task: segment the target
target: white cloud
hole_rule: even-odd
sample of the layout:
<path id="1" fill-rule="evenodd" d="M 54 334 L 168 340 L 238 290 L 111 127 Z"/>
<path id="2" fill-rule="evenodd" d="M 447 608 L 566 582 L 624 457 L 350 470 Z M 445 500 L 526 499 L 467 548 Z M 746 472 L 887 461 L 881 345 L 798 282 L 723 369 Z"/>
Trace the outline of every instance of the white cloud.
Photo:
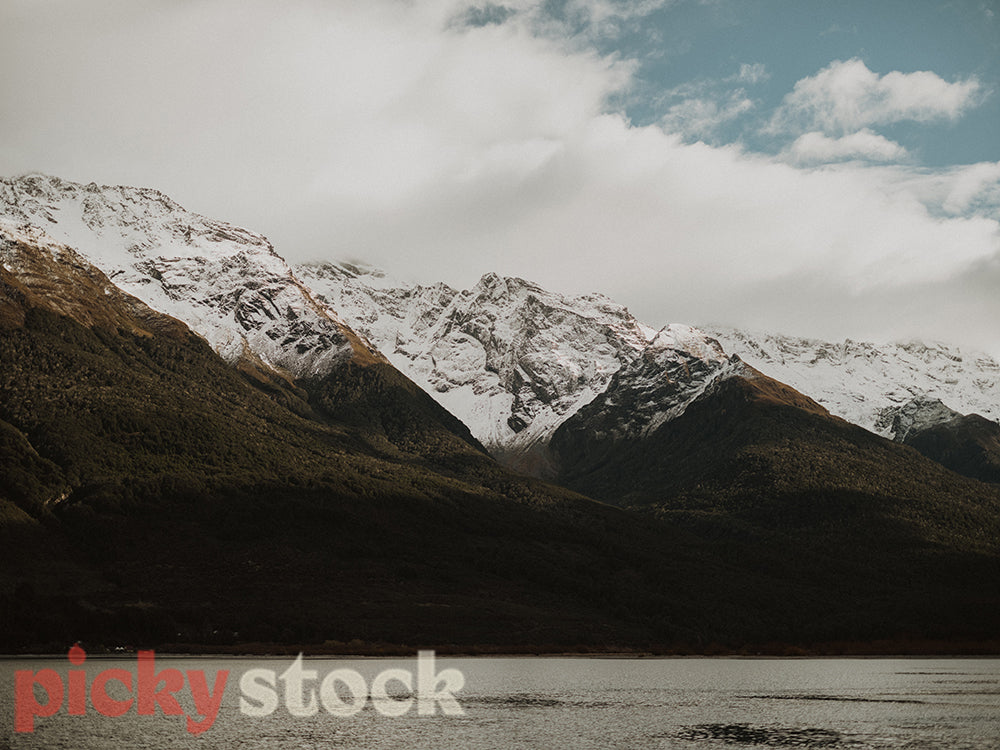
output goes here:
<path id="1" fill-rule="evenodd" d="M 846 61 L 835 61 L 815 75 L 800 80 L 786 97 L 769 124 L 771 132 L 820 130 L 826 133 L 849 133 L 868 126 L 911 120 L 924 122 L 941 119 L 956 119 L 965 111 L 976 104 L 982 88 L 976 77 L 950 83 L 929 70 L 907 73 L 894 71 L 882 76 L 870 71 L 863 61 L 857 58 Z"/>
<path id="2" fill-rule="evenodd" d="M 838 138 L 831 138 L 819 132 L 806 133 L 796 139 L 784 152 L 785 158 L 800 164 L 822 163 L 853 159 L 860 159 L 879 162 L 901 161 L 908 156 L 906 149 L 894 142 L 867 129 Z"/>
<path id="3" fill-rule="evenodd" d="M 765 65 L 743 63 L 736 74 L 720 79 L 702 79 L 684 83 L 661 93 L 658 99 L 666 111 L 659 122 L 666 130 L 683 135 L 686 139 L 713 141 L 724 126 L 746 115 L 756 108 L 756 102 L 747 95 L 746 87 L 740 86 L 734 88 L 733 84 L 754 85 L 770 78 Z"/>
<path id="4" fill-rule="evenodd" d="M 1000 162 L 975 164 L 952 171 L 953 182 L 942 204 L 945 211 L 955 215 L 965 214 L 978 207 L 989 208 L 994 216 L 1000 215 Z"/>
<path id="5" fill-rule="evenodd" d="M 735 79 L 740 82 L 752 85 L 768 80 L 770 78 L 770 74 L 767 70 L 765 65 L 761 63 L 744 63 L 740 65 L 740 70 Z"/>
<path id="6" fill-rule="evenodd" d="M 567 16 L 581 19 L 598 31 L 607 31 L 620 23 L 646 17 L 652 13 L 673 3 L 675 0 L 568 0 L 564 11 Z"/>
<path id="7" fill-rule="evenodd" d="M 718 305 L 720 291 L 795 274 L 814 274 L 855 293 L 945 278 L 1000 250 L 996 221 L 956 219 L 940 220 L 930 216 L 921 202 L 905 192 L 887 190 L 883 174 L 846 168 L 830 172 L 803 171 L 729 148 L 688 145 L 653 128 L 629 128 L 617 117 L 599 118 L 568 142 L 560 160 L 535 177 L 544 184 L 542 209 L 521 215 L 498 235 L 478 238 L 513 266 L 525 264 L 543 248 L 571 247 L 565 254 L 550 250 L 552 265 L 541 264 L 550 280 L 572 278 L 580 285 L 600 267 L 600 278 L 618 290 L 637 285 L 692 302 L 700 295 Z M 567 167 L 572 166 L 573 180 L 565 180 Z"/>
<path id="8" fill-rule="evenodd" d="M 899 194 L 908 194 L 920 201 L 932 214 L 944 217 L 977 216 L 995 220 L 1000 216 L 1000 163 L 983 162 L 975 164 L 932 170 L 885 168 L 877 170 L 886 189 Z"/>
<path id="9" fill-rule="evenodd" d="M 722 126 L 752 110 L 754 106 L 753 101 L 746 97 L 742 91 L 730 92 L 727 99 L 720 100 L 711 98 L 689 98 L 669 107 L 661 122 L 667 130 L 683 134 L 686 138 L 699 139 L 710 139 Z"/>
<path id="10" fill-rule="evenodd" d="M 566 0 L 562 3 L 550 3 L 539 0 L 508 0 L 494 4 L 490 2 L 468 2 L 464 0 L 437 0 L 441 2 L 450 2 L 463 9 L 472 6 L 474 15 L 482 15 L 485 8 L 493 10 L 492 16 L 497 17 L 496 9 L 505 8 L 516 12 L 519 21 L 539 35 L 552 39 L 572 40 L 576 43 L 589 43 L 599 39 L 605 42 L 621 37 L 625 33 L 639 29 L 643 21 L 656 11 L 674 4 L 678 0 Z"/>

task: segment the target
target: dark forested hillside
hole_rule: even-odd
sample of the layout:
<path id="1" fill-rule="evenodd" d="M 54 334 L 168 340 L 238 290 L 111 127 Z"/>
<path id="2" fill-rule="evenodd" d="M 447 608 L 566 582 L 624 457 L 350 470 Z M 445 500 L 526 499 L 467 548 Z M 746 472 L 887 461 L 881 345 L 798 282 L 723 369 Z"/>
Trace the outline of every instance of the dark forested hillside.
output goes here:
<path id="1" fill-rule="evenodd" d="M 697 641 L 744 626 L 755 619 L 725 615 L 705 577 L 730 580 L 696 541 L 564 490 L 505 471 L 485 454 L 459 423 L 399 373 L 380 363 L 352 364 L 317 381 L 294 383 L 256 367 L 231 368 L 182 324 L 158 315 L 121 292 L 70 252 L 7 242 L 0 283 L 3 330 L 0 339 L 0 511 L 0 631 L 5 649 L 59 648 L 76 639 L 102 644 L 364 642 L 555 647 Z"/>
<path id="2" fill-rule="evenodd" d="M 913 431 L 904 438 L 903 442 L 943 465 L 961 474 L 988 482 L 1000 484 L 1000 424 L 976 414 L 957 415 L 950 420 Z"/>
<path id="3" fill-rule="evenodd" d="M 192 644 L 223 649 L 248 644 L 398 644 L 476 648 L 679 648 L 891 638 L 984 639 L 996 633 L 995 495 L 943 471 L 905 447 L 885 448 L 857 428 L 769 403 L 761 406 L 745 388 L 717 394 L 727 405 L 724 414 L 709 399 L 676 422 L 685 432 L 656 434 L 657 453 L 636 445 L 601 468 L 567 479 L 572 486 L 639 511 L 620 509 L 505 470 L 487 456 L 460 423 L 387 364 L 352 362 L 320 379 L 297 381 L 253 362 L 231 368 L 183 324 L 147 309 L 69 251 L 7 241 L 0 278 L 0 647 L 7 650 L 60 649 L 77 639 L 96 646 Z M 902 495 L 878 483 L 901 481 L 901 471 L 913 472 Z M 918 485 L 934 489 L 919 502 L 910 495 Z M 898 460 L 899 472 L 879 474 L 879 465 Z"/>
<path id="4" fill-rule="evenodd" d="M 588 415 L 607 420 L 608 408 L 597 401 L 562 426 L 552 442 L 563 466 L 562 483 L 591 496 L 641 512 L 713 542 L 721 560 L 749 569 L 768 571 L 787 580 L 789 589 L 819 585 L 826 593 L 830 623 L 837 622 L 838 602 L 854 602 L 853 620 L 897 624 L 917 633 L 923 623 L 937 621 L 946 629 L 995 622 L 1000 602 L 1000 496 L 996 487 L 959 476 L 910 449 L 826 414 L 821 406 L 784 385 L 763 376 L 722 378 L 678 417 L 645 436 L 607 442 L 605 429 L 588 424 Z M 620 403 L 622 394 L 607 394 Z"/>

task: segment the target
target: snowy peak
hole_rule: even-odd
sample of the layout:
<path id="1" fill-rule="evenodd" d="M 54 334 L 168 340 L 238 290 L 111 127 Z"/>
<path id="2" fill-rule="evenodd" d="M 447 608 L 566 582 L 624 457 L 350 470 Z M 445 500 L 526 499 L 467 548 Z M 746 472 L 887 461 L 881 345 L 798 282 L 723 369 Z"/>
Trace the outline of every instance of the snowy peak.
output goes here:
<path id="1" fill-rule="evenodd" d="M 623 341 L 628 341 L 633 348 L 642 348 L 656 335 L 656 331 L 642 324 L 630 314 L 627 308 L 600 294 L 568 296 L 548 291 L 537 284 L 517 277 L 502 277 L 495 273 L 488 273 L 483 276 L 471 290 L 462 294 L 474 298 L 470 306 L 477 306 L 489 311 L 497 308 L 516 313 L 523 318 L 531 318 L 534 311 L 556 314 L 570 314 L 613 328 Z"/>
<path id="2" fill-rule="evenodd" d="M 640 356 L 657 332 L 637 321 L 626 308 L 600 295 L 566 296 L 550 292 L 530 281 L 487 273 L 469 290 L 459 291 L 441 283 L 430 286 L 388 282 L 385 274 L 367 268 L 358 273 L 350 263 L 298 265 L 295 272 L 311 285 L 320 299 L 341 311 L 347 321 L 380 348 L 393 363 L 469 426 L 475 436 L 496 455 L 511 465 L 546 474 L 545 444 L 559 424 L 605 389 L 612 376 L 624 365 Z"/>
<path id="3" fill-rule="evenodd" d="M 514 278 L 506 279 L 493 272 L 490 272 L 483 275 L 471 291 L 476 295 L 484 297 L 488 299 L 499 300 L 509 297 L 513 289 L 524 288 L 522 287 L 533 286 L 522 280 Z"/>
<path id="4" fill-rule="evenodd" d="M 707 362 L 712 361 L 721 362 L 729 359 L 718 340 L 710 337 L 700 330 L 684 324 L 670 324 L 657 332 L 648 347 L 648 351 L 680 352 Z"/>
<path id="5" fill-rule="evenodd" d="M 436 322 L 458 292 L 443 284 L 425 287 L 403 282 L 393 279 L 380 270 L 352 263 L 334 263 L 322 262 L 297 265 L 294 270 L 321 303 L 340 312 L 344 320 L 391 358 L 391 352 L 409 338 L 411 330 L 423 330 Z"/>
<path id="6" fill-rule="evenodd" d="M 946 406 L 940 399 L 915 398 L 899 407 L 888 408 L 882 411 L 875 425 L 876 430 L 899 442 L 905 442 L 910 435 L 934 426 L 948 422 L 964 415 Z"/>
<path id="7" fill-rule="evenodd" d="M 638 357 L 624 365 L 615 375 L 601 394 L 560 426 L 558 439 L 564 453 L 573 451 L 569 447 L 582 441 L 589 444 L 588 451 L 601 444 L 608 445 L 624 440 L 644 437 L 683 414 L 691 403 L 712 389 L 717 382 L 733 377 L 756 378 L 759 374 L 736 357 L 727 357 L 718 342 L 690 326 L 672 325 L 661 330 Z"/>
<path id="8" fill-rule="evenodd" d="M 15 222 L 44 228 L 55 240 L 73 248 L 108 275 L 117 286 L 144 301 L 148 306 L 184 321 L 228 361 L 234 362 L 247 355 L 299 377 L 324 374 L 346 360 L 379 361 L 380 355 L 346 326 L 333 310 L 317 301 L 262 235 L 189 212 L 157 190 L 119 186 L 82 185 L 42 175 L 29 175 L 0 182 L 0 214 Z"/>
<path id="9" fill-rule="evenodd" d="M 944 344 L 913 342 L 882 344 L 852 341 L 834 342 L 725 328 L 705 328 L 720 342 L 728 353 L 735 354 L 760 371 L 811 396 L 835 415 L 885 436 L 893 436 L 893 421 L 900 408 L 916 400 L 922 402 L 938 400 L 963 413 L 977 413 L 993 420 L 1000 418 L 1000 363 L 988 355 Z"/>

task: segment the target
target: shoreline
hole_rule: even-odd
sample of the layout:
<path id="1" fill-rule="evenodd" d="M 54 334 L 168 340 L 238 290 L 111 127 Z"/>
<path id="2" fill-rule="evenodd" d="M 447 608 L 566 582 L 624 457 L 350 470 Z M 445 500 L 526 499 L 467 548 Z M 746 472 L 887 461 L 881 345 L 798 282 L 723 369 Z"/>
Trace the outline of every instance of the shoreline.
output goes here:
<path id="1" fill-rule="evenodd" d="M 953 649 L 919 648 L 930 644 L 913 644 L 916 648 L 879 649 L 858 647 L 851 649 L 812 648 L 707 650 L 703 652 L 656 649 L 574 650 L 537 648 L 491 649 L 481 647 L 427 646 L 360 647 L 355 650 L 337 649 L 309 644 L 247 644 L 243 646 L 223 647 L 194 644 L 165 644 L 159 648 L 127 647 L 109 650 L 103 647 L 82 645 L 87 648 L 87 660 L 135 659 L 139 650 L 154 650 L 158 659 L 244 659 L 277 660 L 301 655 L 308 659 L 396 660 L 416 657 L 418 651 L 433 651 L 437 658 L 460 659 L 605 659 L 628 660 L 697 659 L 744 659 L 748 660 L 811 659 L 1000 659 L 1000 648 L 994 641 L 973 644 L 966 642 Z M 66 659 L 66 652 L 46 649 L 21 653 L 11 652 L 0 653 L 0 661 Z"/>

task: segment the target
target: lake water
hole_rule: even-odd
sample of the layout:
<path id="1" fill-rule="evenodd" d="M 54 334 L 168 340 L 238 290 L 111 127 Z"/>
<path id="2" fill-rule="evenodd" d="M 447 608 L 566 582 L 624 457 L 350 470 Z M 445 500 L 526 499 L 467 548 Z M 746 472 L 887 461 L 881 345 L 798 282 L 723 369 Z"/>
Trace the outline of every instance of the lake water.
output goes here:
<path id="1" fill-rule="evenodd" d="M 138 716 L 134 707 L 119 717 L 100 716 L 88 703 L 86 716 L 69 716 L 66 702 L 55 715 L 36 719 L 34 733 L 15 733 L 15 672 L 53 669 L 66 684 L 68 702 L 70 663 L 65 659 L 0 659 L 0 748 L 254 748 L 306 750 L 310 748 L 545 748 L 688 748 L 695 750 L 718 748 L 871 748 L 993 750 L 1000 747 L 1000 659 L 787 659 L 437 658 L 436 669 L 455 668 L 465 676 L 465 687 L 456 694 L 463 716 L 418 716 L 415 709 L 399 717 L 384 716 L 370 701 L 353 717 L 333 716 L 321 707 L 314 716 L 293 717 L 282 702 L 270 716 L 250 717 L 240 711 L 240 676 L 253 667 L 283 673 L 293 659 L 156 658 L 156 669 L 204 670 L 211 689 L 217 670 L 231 670 L 218 716 L 212 727 L 197 737 L 186 733 L 184 716 Z M 418 670 L 414 659 L 306 659 L 303 667 L 317 671 L 319 680 L 334 669 L 351 669 L 361 674 L 369 685 L 385 669 Z M 135 659 L 88 659 L 84 667 L 89 685 L 100 671 L 114 668 L 137 673 Z M 187 684 L 177 693 L 185 710 L 194 711 Z M 107 682 L 109 697 L 129 698 L 122 685 Z M 43 704 L 46 694 L 38 687 L 36 700 Z"/>

